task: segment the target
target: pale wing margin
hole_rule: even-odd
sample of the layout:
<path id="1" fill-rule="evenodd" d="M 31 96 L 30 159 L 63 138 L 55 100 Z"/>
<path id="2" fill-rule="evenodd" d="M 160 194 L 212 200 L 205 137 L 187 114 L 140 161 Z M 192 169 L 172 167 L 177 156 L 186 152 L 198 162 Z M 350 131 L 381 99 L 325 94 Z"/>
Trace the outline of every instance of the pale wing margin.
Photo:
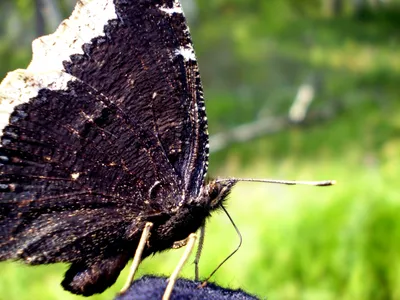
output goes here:
<path id="1" fill-rule="evenodd" d="M 117 18 L 114 5 L 112 0 L 79 0 L 76 5 L 70 17 L 62 22 L 53 34 L 40 37 L 33 41 L 32 45 L 33 55 L 30 63 L 26 70 L 20 69 L 8 73 L 6 77 L 0 84 L 0 133 L 8 123 L 11 114 L 16 106 L 27 102 L 38 94 L 39 90 L 43 88 L 47 88 L 51 90 L 66 90 L 68 82 L 77 79 L 73 76 L 65 73 L 63 62 L 70 60 L 71 55 L 84 53 L 82 48 L 85 43 L 90 43 L 93 38 L 100 36 L 104 36 L 104 27 L 109 20 Z"/>

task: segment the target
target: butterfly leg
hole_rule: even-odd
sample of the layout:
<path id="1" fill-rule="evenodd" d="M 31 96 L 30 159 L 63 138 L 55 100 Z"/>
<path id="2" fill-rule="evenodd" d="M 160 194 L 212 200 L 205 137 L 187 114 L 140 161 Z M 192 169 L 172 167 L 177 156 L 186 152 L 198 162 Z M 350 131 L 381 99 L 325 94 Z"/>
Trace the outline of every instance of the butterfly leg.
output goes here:
<path id="1" fill-rule="evenodd" d="M 195 266 L 195 281 L 198 281 L 199 279 L 199 263 L 203 247 L 204 243 L 205 233 L 205 225 L 203 222 L 203 224 L 200 228 L 200 235 L 198 245 L 194 262 L 193 262 Z"/>
<path id="2" fill-rule="evenodd" d="M 153 223 L 149 222 L 147 222 L 142 233 L 141 237 L 134 256 L 128 277 L 124 286 L 120 291 L 119 293 L 120 295 L 125 293 L 129 288 L 133 280 L 135 274 L 137 270 L 140 263 L 143 251 L 150 236 L 150 231 L 153 225 Z"/>
<path id="3" fill-rule="evenodd" d="M 162 299 L 164 300 L 168 300 L 170 298 L 173 288 L 181 270 L 189 257 L 195 245 L 196 239 L 197 239 L 197 235 L 195 233 L 191 233 L 187 239 L 187 243 L 185 251 L 182 256 L 178 264 L 169 278 L 168 283 L 166 288 Z"/>

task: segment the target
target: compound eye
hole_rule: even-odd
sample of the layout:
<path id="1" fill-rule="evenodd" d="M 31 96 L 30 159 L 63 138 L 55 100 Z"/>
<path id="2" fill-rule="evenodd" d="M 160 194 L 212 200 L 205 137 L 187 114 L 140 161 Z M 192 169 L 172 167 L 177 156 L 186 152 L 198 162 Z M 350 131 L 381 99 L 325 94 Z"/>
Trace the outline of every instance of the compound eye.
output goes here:
<path id="1" fill-rule="evenodd" d="M 235 180 L 231 180 L 227 180 L 215 181 L 211 182 L 207 185 L 206 192 L 207 193 L 206 197 L 208 201 L 210 208 L 213 209 L 219 207 L 229 194 L 229 193 L 236 182 Z"/>
<path id="2" fill-rule="evenodd" d="M 210 186 L 209 195 L 210 202 L 212 202 L 219 197 L 221 186 L 219 183 L 215 183 Z"/>

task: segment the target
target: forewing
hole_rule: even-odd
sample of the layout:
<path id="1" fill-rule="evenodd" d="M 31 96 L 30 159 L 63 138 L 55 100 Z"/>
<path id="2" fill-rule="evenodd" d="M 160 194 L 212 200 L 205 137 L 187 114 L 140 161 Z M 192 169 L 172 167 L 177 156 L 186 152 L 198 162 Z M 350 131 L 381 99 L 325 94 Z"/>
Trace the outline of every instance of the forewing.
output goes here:
<path id="1" fill-rule="evenodd" d="M 184 192 L 189 190 L 196 194 L 206 172 L 206 147 L 207 135 L 203 100 L 197 68 L 187 29 L 179 5 L 170 1 L 94 1 L 80 1 L 71 17 L 61 25 L 53 35 L 37 39 L 33 44 L 34 54 L 28 69 L 10 73 L 1 85 L 0 127 L 3 131 L 0 150 L 0 259 L 22 258 L 31 263 L 43 263 L 57 261 L 70 261 L 93 257 L 105 250 L 124 243 L 124 239 L 132 233 L 137 216 L 155 214 L 174 209 L 184 198 Z"/>
<path id="2" fill-rule="evenodd" d="M 71 62 L 64 64 L 67 72 L 86 82 L 100 92 L 104 93 L 128 115 L 133 117 L 140 124 L 144 124 L 155 132 L 172 166 L 183 183 L 182 190 L 186 192 L 187 198 L 197 197 L 206 173 L 208 154 L 208 143 L 207 124 L 201 83 L 196 60 L 188 28 L 179 1 L 167 0 L 141 0 L 137 1 L 115 0 L 114 3 L 118 19 L 109 23 L 105 30 L 107 39 L 115 46 L 110 47 L 108 43 L 102 44 L 100 40 L 95 46 L 85 48 L 88 55 L 74 57 Z M 102 81 L 92 74 L 101 74 Z M 137 105 L 138 101 L 144 105 Z"/>

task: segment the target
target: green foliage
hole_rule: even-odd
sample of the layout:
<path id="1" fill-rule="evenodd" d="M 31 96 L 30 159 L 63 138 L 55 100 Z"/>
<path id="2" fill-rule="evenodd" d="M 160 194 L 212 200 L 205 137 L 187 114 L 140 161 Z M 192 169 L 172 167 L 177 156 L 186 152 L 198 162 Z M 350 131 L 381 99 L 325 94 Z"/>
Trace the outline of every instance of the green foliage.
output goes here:
<path id="1" fill-rule="evenodd" d="M 316 97 L 309 114 L 325 108 L 337 111 L 335 117 L 303 127 L 293 127 L 286 131 L 242 144 L 234 144 L 224 151 L 212 154 L 210 158 L 210 176 L 268 177 L 294 179 L 337 179 L 338 185 L 328 188 L 294 187 L 241 183 L 233 192 L 227 207 L 242 233 L 244 241 L 241 250 L 216 273 L 214 280 L 223 286 L 240 287 L 264 297 L 275 299 L 400 299 L 400 232 L 398 186 L 400 175 L 400 106 L 399 98 L 400 60 L 397 51 L 400 42 L 397 21 L 400 14 L 397 6 L 365 12 L 357 17 L 325 18 L 318 0 L 297 1 L 215 0 L 197 2 L 199 15 L 191 27 L 204 83 L 211 133 L 216 133 L 259 118 L 286 114 L 301 83 L 312 81 L 316 86 Z M 30 267 L 8 262 L 1 263 L 0 286 L 0 299 L 79 299 L 62 290 L 59 285 L 66 265 Z M 218 214 L 209 221 L 200 273 L 205 277 L 236 247 L 237 236 L 224 214 Z M 16 35 L 6 35 L 0 41 L 0 74 L 17 67 L 21 67 L 29 61 L 29 45 L 12 40 Z M 141 274 L 170 274 L 182 252 L 175 250 L 145 260 L 140 269 Z M 105 293 L 90 299 L 111 299 L 121 286 L 127 274 L 125 269 L 117 284 Z M 28 2 L 20 0 L 17 6 L 24 18 L 31 15 Z M 183 276 L 193 277 L 193 265 L 185 266 Z M 22 40 L 33 35 L 27 32 Z"/>

